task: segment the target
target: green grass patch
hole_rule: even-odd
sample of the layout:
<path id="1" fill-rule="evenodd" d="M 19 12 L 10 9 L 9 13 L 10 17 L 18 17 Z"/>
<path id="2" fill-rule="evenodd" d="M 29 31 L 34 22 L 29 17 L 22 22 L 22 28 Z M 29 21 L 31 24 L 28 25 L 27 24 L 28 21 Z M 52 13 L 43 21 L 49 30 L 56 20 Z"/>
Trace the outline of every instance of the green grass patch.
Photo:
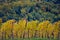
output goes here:
<path id="1" fill-rule="evenodd" d="M 12 38 L 14 39 L 10 38 L 12 39 L 4 39 L 7 40 L 60 40 L 60 39 L 59 39 L 55 38 L 57 39 L 49 38 Z"/>

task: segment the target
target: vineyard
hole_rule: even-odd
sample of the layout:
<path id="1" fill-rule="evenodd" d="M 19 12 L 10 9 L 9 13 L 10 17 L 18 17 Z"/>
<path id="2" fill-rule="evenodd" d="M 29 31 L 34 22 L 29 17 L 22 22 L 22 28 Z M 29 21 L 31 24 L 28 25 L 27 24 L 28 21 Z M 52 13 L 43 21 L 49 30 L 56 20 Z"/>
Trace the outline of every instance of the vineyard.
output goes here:
<path id="1" fill-rule="evenodd" d="M 58 40 L 59 40 L 60 34 L 60 21 L 53 23 L 51 23 L 51 22 L 47 20 L 42 22 L 36 21 L 38 20 L 32 21 L 27 21 L 23 19 L 21 20 L 18 21 L 18 22 L 14 20 L 9 20 L 3 23 L 0 22 L 1 26 L 0 27 L 0 40 L 10 39 L 11 38 L 13 40 L 16 38 L 46 38 L 50 39 L 51 38 L 55 39 L 58 38 Z"/>

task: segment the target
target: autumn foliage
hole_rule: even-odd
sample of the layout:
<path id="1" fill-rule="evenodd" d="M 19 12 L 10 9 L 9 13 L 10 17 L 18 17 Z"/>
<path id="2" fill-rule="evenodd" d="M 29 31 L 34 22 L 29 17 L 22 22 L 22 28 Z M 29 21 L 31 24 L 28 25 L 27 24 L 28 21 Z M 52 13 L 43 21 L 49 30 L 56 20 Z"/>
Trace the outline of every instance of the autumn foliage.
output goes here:
<path id="1" fill-rule="evenodd" d="M 38 20 L 33 21 L 29 21 L 22 19 L 23 20 L 19 20 L 17 23 L 15 20 L 8 20 L 7 22 L 3 23 L 2 24 L 0 30 L 0 39 L 7 38 L 5 39 L 12 38 L 30 38 L 34 37 L 45 38 L 58 38 L 60 34 L 59 35 L 60 31 L 60 21 L 53 23 L 51 23 L 51 22 L 47 20 L 42 22 L 36 21 Z"/>

